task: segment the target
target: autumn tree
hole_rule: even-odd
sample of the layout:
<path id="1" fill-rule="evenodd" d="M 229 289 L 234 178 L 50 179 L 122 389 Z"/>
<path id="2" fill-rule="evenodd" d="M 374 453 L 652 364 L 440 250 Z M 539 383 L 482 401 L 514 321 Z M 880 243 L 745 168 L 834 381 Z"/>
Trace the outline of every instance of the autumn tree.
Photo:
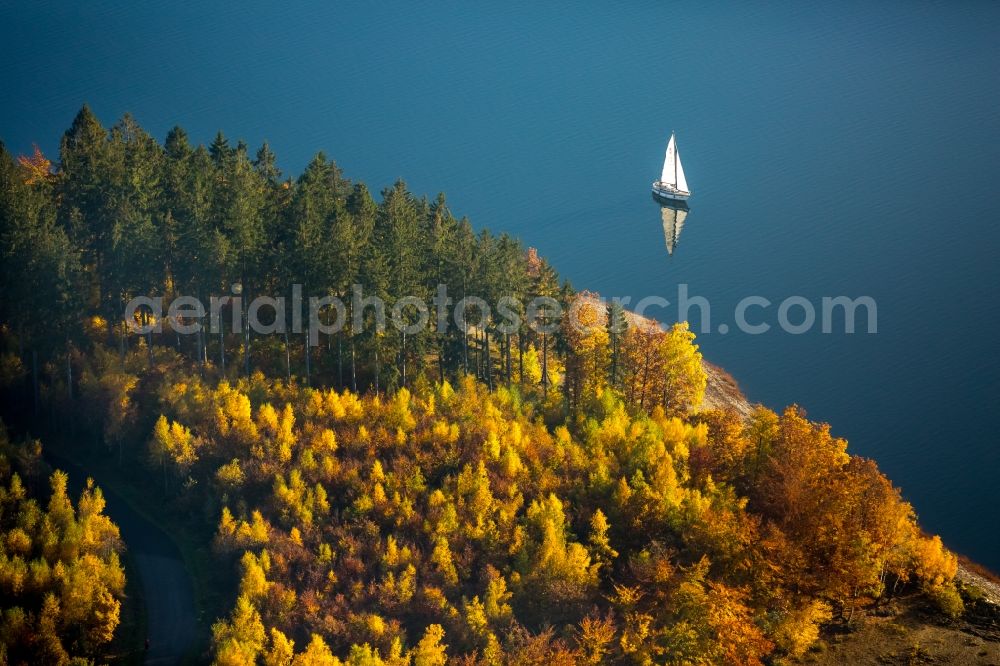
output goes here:
<path id="1" fill-rule="evenodd" d="M 585 294 L 577 297 L 563 321 L 563 332 L 568 350 L 566 364 L 566 374 L 565 387 L 570 404 L 580 408 L 586 399 L 593 397 L 608 384 L 608 370 L 610 362 L 609 337 L 608 331 L 604 324 L 604 311 L 600 305 Z"/>
<path id="2" fill-rule="evenodd" d="M 58 469 L 49 476 L 50 494 L 46 504 L 31 496 L 19 472 L 15 471 L 19 456 L 0 422 L 0 589 L 3 599 L 0 620 L 0 655 L 11 663 L 38 663 L 69 664 L 71 660 L 100 656 L 113 637 L 118 624 L 125 583 L 124 571 L 119 559 L 122 546 L 118 528 L 104 513 L 105 501 L 100 489 L 89 478 L 75 506 L 68 494 L 68 476 Z"/>

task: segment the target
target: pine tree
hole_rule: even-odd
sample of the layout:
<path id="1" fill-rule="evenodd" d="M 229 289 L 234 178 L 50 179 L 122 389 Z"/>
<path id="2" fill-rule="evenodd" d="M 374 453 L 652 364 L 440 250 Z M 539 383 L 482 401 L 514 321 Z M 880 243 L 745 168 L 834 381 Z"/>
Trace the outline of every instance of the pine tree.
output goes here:
<path id="1" fill-rule="evenodd" d="M 423 280 L 420 272 L 424 255 L 423 238 L 420 232 L 421 215 L 403 180 L 398 180 L 392 187 L 383 191 L 383 196 L 374 230 L 374 242 L 383 244 L 388 273 L 386 306 L 391 308 L 398 299 L 411 296 L 424 299 Z M 414 340 L 408 340 L 405 332 L 391 326 L 386 329 L 387 354 L 396 362 L 384 364 L 385 387 L 405 386 L 408 357 L 418 358 L 419 354 L 413 354 Z M 403 311 L 404 326 L 414 323 Z"/>
<path id="2" fill-rule="evenodd" d="M 620 388 L 619 377 L 619 372 L 621 360 L 621 353 L 622 341 L 628 329 L 628 320 L 621 302 L 613 299 L 607 307 L 607 330 L 610 343 L 610 385 L 616 388 Z"/>
<path id="3" fill-rule="evenodd" d="M 98 296 L 98 309 L 108 321 L 114 321 L 119 311 L 107 283 L 107 263 L 111 250 L 115 212 L 112 185 L 115 170 L 112 163 L 108 134 L 88 106 L 84 105 L 62 138 L 60 150 L 58 192 L 60 225 L 67 229 L 74 244 L 81 251 L 83 264 L 88 268 L 88 275 Z"/>
<path id="4" fill-rule="evenodd" d="M 293 281 L 302 285 L 303 293 L 307 296 L 329 293 L 334 289 L 335 265 L 334 245 L 331 234 L 339 205 L 337 196 L 339 175 L 335 166 L 327 161 L 322 152 L 314 157 L 298 181 L 291 206 L 292 221 L 292 250 L 290 258 L 293 269 Z M 308 386 L 311 380 L 311 351 L 308 339 L 308 331 L 304 331 L 305 380 Z"/>
<path id="5" fill-rule="evenodd" d="M 381 249 L 376 246 L 373 236 L 378 209 L 367 188 L 363 183 L 356 184 L 347 200 L 347 210 L 349 217 L 343 220 L 351 224 L 352 236 L 343 246 L 343 256 L 345 260 L 342 287 L 357 285 L 369 293 L 385 288 L 385 273 L 386 269 Z M 357 315 L 354 310 L 353 299 L 345 299 L 348 303 L 348 314 L 350 330 L 350 362 L 351 390 L 358 392 L 356 337 L 363 332 L 355 329 L 354 322 Z M 337 238 L 346 238 L 346 234 Z"/>

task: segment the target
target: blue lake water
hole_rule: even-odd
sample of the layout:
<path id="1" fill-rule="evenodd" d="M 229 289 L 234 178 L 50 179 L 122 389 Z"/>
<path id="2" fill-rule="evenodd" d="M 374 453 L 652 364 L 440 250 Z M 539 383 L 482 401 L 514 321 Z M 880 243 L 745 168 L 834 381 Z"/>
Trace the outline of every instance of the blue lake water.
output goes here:
<path id="1" fill-rule="evenodd" d="M 608 295 L 675 297 L 678 282 L 711 301 L 713 324 L 731 323 L 736 302 L 760 294 L 776 304 L 752 315 L 775 324 L 777 303 L 789 296 L 872 296 L 878 303 L 878 334 L 828 335 L 709 333 L 699 339 L 707 357 L 731 371 L 752 399 L 776 408 L 795 401 L 850 441 L 852 452 L 875 458 L 914 504 L 924 525 L 956 549 L 1000 569 L 998 410 L 1000 403 L 1000 356 L 997 351 L 1000 226 L 1000 5 L 987 3 L 821 2 L 769 3 L 767 10 L 700 3 L 380 3 L 240 3 L 239 7 L 192 9 L 176 3 L 91 3 L 75 8 L 44 2 L 0 6 L 0 136 L 16 151 L 27 152 L 35 141 L 50 154 L 81 103 L 87 100 L 107 125 L 129 110 L 160 139 L 176 123 L 198 140 L 209 142 L 218 128 L 253 145 L 268 139 L 288 173 L 297 173 L 320 148 L 376 190 L 402 176 L 417 193 L 447 192 L 452 209 L 480 227 L 510 231 L 551 259 L 572 284 Z M 675 129 L 694 198 L 675 253 L 668 257 L 659 209 L 649 194 L 670 131 Z"/>

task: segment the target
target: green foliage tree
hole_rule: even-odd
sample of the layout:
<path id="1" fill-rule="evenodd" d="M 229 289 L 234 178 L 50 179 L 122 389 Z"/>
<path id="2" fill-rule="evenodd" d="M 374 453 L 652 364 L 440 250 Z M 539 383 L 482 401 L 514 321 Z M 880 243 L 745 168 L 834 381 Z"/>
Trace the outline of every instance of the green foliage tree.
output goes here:
<path id="1" fill-rule="evenodd" d="M 453 216 L 443 195 L 428 201 L 398 181 L 375 200 L 364 183 L 351 183 L 320 153 L 297 178 L 284 179 L 266 143 L 254 156 L 219 133 L 209 146 L 192 146 L 181 128 L 170 130 L 162 147 L 127 116 L 107 131 L 85 106 L 65 135 L 54 166 L 39 152 L 16 159 L 0 148 L 0 344 L 4 395 L 18 395 L 30 372 L 34 406 L 58 418 L 81 416 L 82 434 L 115 445 L 120 463 L 139 463 L 136 479 L 191 516 L 208 515 L 219 560 L 240 572 L 233 609 L 213 625 L 213 654 L 217 663 L 315 664 L 570 663 L 757 663 L 805 654 L 827 620 L 849 621 L 856 610 L 897 589 L 920 589 L 947 614 L 961 614 L 954 555 L 919 531 L 912 509 L 873 463 L 847 454 L 846 443 L 793 407 L 779 415 L 761 407 L 748 416 L 701 409 L 707 378 L 695 339 L 684 322 L 668 327 L 606 307 L 592 294 L 576 293 L 537 252 Z M 98 654 L 117 626 L 122 584 L 117 532 L 103 514 L 103 497 L 90 486 L 73 507 L 63 475 L 53 475 L 48 503 L 28 498 L 39 475 L 14 474 L 13 453 L 0 461 L 0 588 L 11 601 L 0 618 L 8 659 L 61 663 Z M 305 296 L 338 296 L 364 329 L 321 339 L 326 348 L 312 349 L 306 336 L 254 340 L 245 324 L 247 303 L 259 294 L 289 295 L 298 282 Z M 122 324 L 122 305 L 131 295 L 235 296 L 221 308 L 218 331 L 186 341 L 168 328 L 136 340 Z M 493 312 L 446 331 L 376 329 L 374 308 L 352 312 L 354 284 L 415 322 L 405 296 L 430 297 L 444 283 L 451 298 L 484 297 Z M 575 327 L 544 308 L 519 326 L 506 325 L 541 296 L 579 314 Z M 25 423 L 24 405 L 14 400 L 2 408 Z"/>

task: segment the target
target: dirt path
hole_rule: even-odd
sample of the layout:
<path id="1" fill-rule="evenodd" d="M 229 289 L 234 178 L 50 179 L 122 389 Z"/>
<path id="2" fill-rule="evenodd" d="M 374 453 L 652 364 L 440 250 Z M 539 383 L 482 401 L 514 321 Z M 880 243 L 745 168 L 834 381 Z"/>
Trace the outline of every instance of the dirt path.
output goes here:
<path id="1" fill-rule="evenodd" d="M 108 512 L 119 526 L 141 580 L 147 616 L 147 629 L 150 646 L 145 660 L 145 664 L 178 664 L 194 643 L 196 632 L 196 613 L 193 595 L 193 584 L 177 548 L 164 532 L 119 500 L 113 507 L 109 498 Z"/>
<path id="2" fill-rule="evenodd" d="M 193 594 L 193 582 L 173 541 L 158 527 L 117 496 L 100 478 L 90 474 L 101 489 L 107 502 L 106 513 L 119 526 L 122 538 L 140 578 L 143 597 L 145 603 L 149 646 L 144 663 L 148 665 L 164 665 L 181 663 L 196 641 L 196 611 Z M 88 474 L 78 466 L 46 450 L 45 457 L 53 466 L 65 470 L 70 476 L 71 489 L 74 496 L 80 492 Z"/>

